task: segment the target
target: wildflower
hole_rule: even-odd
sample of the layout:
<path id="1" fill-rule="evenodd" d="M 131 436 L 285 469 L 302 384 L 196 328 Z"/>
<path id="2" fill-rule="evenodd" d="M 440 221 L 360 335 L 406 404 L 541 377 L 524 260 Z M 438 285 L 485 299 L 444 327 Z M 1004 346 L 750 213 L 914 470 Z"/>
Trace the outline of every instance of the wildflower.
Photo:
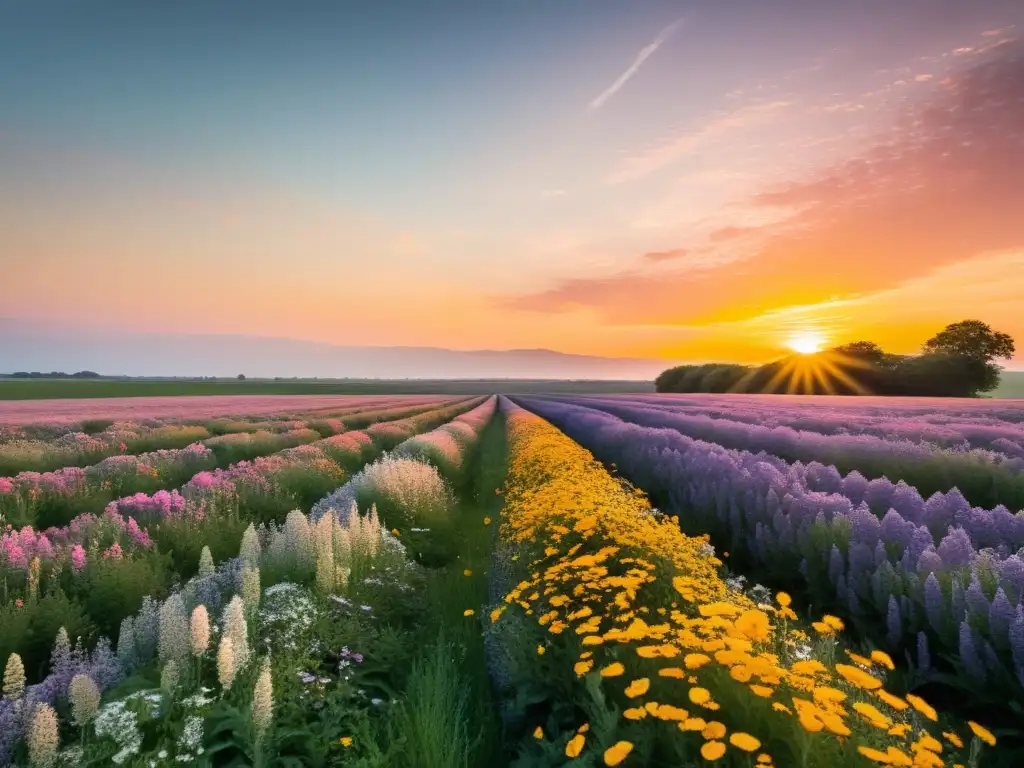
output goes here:
<path id="1" fill-rule="evenodd" d="M 23 663 L 20 655 L 13 653 L 9 656 L 4 672 L 3 679 L 3 690 L 4 698 L 11 701 L 19 699 L 23 695 L 25 687 L 25 672 Z"/>
<path id="2" fill-rule="evenodd" d="M 760 748 L 761 742 L 756 738 L 744 732 L 735 732 L 730 735 L 730 745 L 747 752 L 753 752 Z"/>
<path id="3" fill-rule="evenodd" d="M 205 578 L 211 575 L 215 572 L 215 567 L 211 552 L 208 546 L 203 546 L 199 559 L 198 574 L 199 578 Z"/>
<path id="4" fill-rule="evenodd" d="M 467 617 L 473 616 L 475 612 L 473 609 L 466 609 L 463 613 L 464 616 Z"/>
<path id="5" fill-rule="evenodd" d="M 541 726 L 537 726 L 533 733 L 534 738 L 539 739 L 544 739 L 544 734 L 543 730 Z"/>
<path id="6" fill-rule="evenodd" d="M 726 745 L 720 741 L 707 741 L 702 747 L 700 751 L 702 756 L 705 760 L 712 761 L 717 760 L 723 756 L 726 750 Z"/>
<path id="7" fill-rule="evenodd" d="M 937 714 L 935 710 L 921 698 L 916 696 L 913 694 L 907 694 L 905 697 L 906 701 L 916 710 L 929 719 L 935 721 L 937 720 Z"/>
<path id="8" fill-rule="evenodd" d="M 50 768 L 56 764 L 59 736 L 57 716 L 54 710 L 49 704 L 41 703 L 36 706 L 27 737 L 30 765 L 34 768 Z"/>
<path id="9" fill-rule="evenodd" d="M 633 749 L 633 744 L 627 741 L 620 741 L 606 750 L 604 754 L 605 765 L 614 766 L 620 764 Z"/>
<path id="10" fill-rule="evenodd" d="M 641 678 L 633 681 L 625 690 L 625 695 L 630 698 L 634 698 L 643 695 L 649 690 L 650 682 L 648 678 Z"/>
<path id="11" fill-rule="evenodd" d="M 261 594 L 260 579 L 260 572 L 258 567 L 251 567 L 247 564 L 244 564 L 241 573 L 241 596 L 244 602 L 245 609 L 250 612 L 254 611 L 258 608 Z"/>
<path id="12" fill-rule="evenodd" d="M 100 692 L 95 682 L 88 675 L 78 674 L 73 677 L 69 686 L 69 695 L 72 711 L 72 719 L 76 726 L 83 729 L 93 719 L 98 711 L 100 702 Z"/>
<path id="13" fill-rule="evenodd" d="M 601 677 L 610 677 L 621 676 L 624 672 L 624 667 L 621 663 L 615 662 L 601 669 L 600 672 Z"/>
<path id="14" fill-rule="evenodd" d="M 700 687 L 690 688 L 688 695 L 691 702 L 699 705 L 708 702 L 711 698 L 710 693 L 705 689 Z"/>
<path id="15" fill-rule="evenodd" d="M 462 572 L 465 577 L 468 577 L 472 575 L 472 570 L 470 569 L 466 569 Z"/>
<path id="16" fill-rule="evenodd" d="M 159 657 L 162 662 L 184 659 L 189 654 L 189 624 L 182 597 L 178 594 L 174 594 L 161 605 L 159 616 Z"/>
<path id="17" fill-rule="evenodd" d="M 776 602 L 782 607 L 786 608 L 790 607 L 792 600 L 790 595 L 784 592 L 779 592 L 776 596 Z"/>
<path id="18" fill-rule="evenodd" d="M 707 740 L 713 740 L 720 739 L 726 734 L 726 726 L 722 723 L 717 721 L 713 721 L 706 724 L 705 728 L 702 731 L 702 736 Z"/>
<path id="19" fill-rule="evenodd" d="M 210 626 L 208 613 L 205 605 L 201 604 L 194 609 L 191 617 L 190 626 L 191 632 L 190 645 L 192 654 L 198 657 L 203 655 L 209 649 L 210 631 Z"/>
<path id="20" fill-rule="evenodd" d="M 993 734 L 988 730 L 974 721 L 968 721 L 968 724 L 972 732 L 982 741 L 990 746 L 995 746 L 996 740 Z"/>
<path id="21" fill-rule="evenodd" d="M 352 742 L 352 738 L 348 736 L 344 736 L 339 739 L 339 743 L 341 743 L 343 747 L 347 748 L 351 746 Z"/>
<path id="22" fill-rule="evenodd" d="M 771 628 L 767 615 L 758 610 L 750 610 L 745 612 L 736 620 L 734 625 L 737 631 L 752 641 L 757 642 L 763 642 L 768 639 L 769 631 Z"/>
<path id="23" fill-rule="evenodd" d="M 890 670 L 894 670 L 894 664 L 888 654 L 880 650 L 875 650 L 871 652 L 871 659 L 876 662 L 884 666 Z"/>
<path id="24" fill-rule="evenodd" d="M 217 657 L 218 679 L 225 691 L 229 690 L 235 677 L 236 667 L 231 638 L 226 635 L 222 637 L 219 645 Z"/>
<path id="25" fill-rule="evenodd" d="M 842 664 L 836 664 L 834 669 L 850 683 L 865 690 L 873 690 L 881 687 L 881 681 L 869 674 L 856 667 Z"/>
<path id="26" fill-rule="evenodd" d="M 565 750 L 565 755 L 570 758 L 575 758 L 579 756 L 582 751 L 585 741 L 585 735 L 577 733 L 567 744 Z"/>
<path id="27" fill-rule="evenodd" d="M 242 540 L 240 546 L 239 557 L 243 562 L 251 567 L 259 568 L 260 563 L 261 553 L 261 549 L 258 537 L 254 526 L 251 522 L 243 534 Z"/>
<path id="28" fill-rule="evenodd" d="M 545 646 L 541 645 L 538 645 L 536 650 L 538 655 L 542 655 L 544 654 L 546 650 Z"/>
<path id="29" fill-rule="evenodd" d="M 489 525 L 493 522 L 492 521 L 491 517 L 487 516 L 485 516 L 483 520 L 484 526 Z"/>
<path id="30" fill-rule="evenodd" d="M 252 705 L 252 720 L 258 734 L 262 735 L 270 724 L 273 714 L 273 697 L 271 671 L 269 659 L 265 658 L 262 664 L 260 673 L 255 684 Z"/>
<path id="31" fill-rule="evenodd" d="M 161 688 L 169 694 L 171 694 L 176 690 L 179 680 L 179 670 L 176 661 L 172 659 L 167 662 L 163 668 L 161 675 Z"/>
<path id="32" fill-rule="evenodd" d="M 243 599 L 236 594 L 228 604 L 225 610 L 224 619 L 223 636 L 230 638 L 234 665 L 236 669 L 245 665 L 249 657 L 249 649 L 247 633 L 247 626 L 245 616 L 245 605 Z"/>

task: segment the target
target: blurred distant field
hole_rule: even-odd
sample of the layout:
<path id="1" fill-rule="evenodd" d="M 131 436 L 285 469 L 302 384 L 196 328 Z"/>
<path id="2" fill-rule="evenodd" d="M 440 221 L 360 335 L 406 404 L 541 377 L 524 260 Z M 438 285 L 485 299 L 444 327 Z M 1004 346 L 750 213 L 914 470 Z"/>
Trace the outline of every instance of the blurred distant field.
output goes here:
<path id="1" fill-rule="evenodd" d="M 0 379 L 0 400 L 131 397 L 198 395 L 356 395 L 429 394 L 488 394 L 497 393 L 522 394 L 593 394 L 654 392 L 653 382 L 643 381 L 561 380 L 532 380 L 526 379 L 504 380 L 379 380 L 353 379 L 276 381 L 267 379 L 198 381 L 169 379 L 151 380 Z"/>
<path id="2" fill-rule="evenodd" d="M 991 397 L 1002 398 L 1017 398 L 1024 399 L 1024 371 L 1014 371 L 1012 372 L 1003 372 L 1001 378 L 1001 382 L 999 387 L 991 393 Z"/>

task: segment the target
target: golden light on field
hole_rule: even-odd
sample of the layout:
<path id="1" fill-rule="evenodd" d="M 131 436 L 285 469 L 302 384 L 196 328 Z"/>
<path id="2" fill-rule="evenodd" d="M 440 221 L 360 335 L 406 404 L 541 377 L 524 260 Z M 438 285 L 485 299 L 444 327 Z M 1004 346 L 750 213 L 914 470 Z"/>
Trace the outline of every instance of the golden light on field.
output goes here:
<path id="1" fill-rule="evenodd" d="M 819 333 L 811 331 L 805 331 L 793 335 L 784 343 L 791 349 L 801 354 L 814 354 L 820 352 L 824 346 L 825 342 L 823 336 Z"/>

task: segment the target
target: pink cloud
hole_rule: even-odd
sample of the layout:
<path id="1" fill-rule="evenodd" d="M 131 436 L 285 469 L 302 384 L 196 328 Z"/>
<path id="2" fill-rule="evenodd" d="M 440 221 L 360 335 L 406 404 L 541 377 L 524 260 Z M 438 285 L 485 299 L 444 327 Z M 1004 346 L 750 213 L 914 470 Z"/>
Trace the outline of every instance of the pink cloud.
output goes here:
<path id="1" fill-rule="evenodd" d="M 751 255 L 723 265 L 690 263 L 668 274 L 646 275 L 634 272 L 566 280 L 544 291 L 508 298 L 510 306 L 542 312 L 561 312 L 571 308 L 590 308 L 612 324 L 703 324 L 746 319 L 780 307 L 884 290 L 984 252 L 1024 246 L 1024 186 L 1019 182 L 1024 175 L 1024 48 L 1004 45 L 953 75 L 947 87 L 931 94 L 929 102 L 904 113 L 889 133 L 879 136 L 874 147 L 816 174 L 765 190 L 754 197 L 754 205 L 792 207 L 800 211 L 782 226 L 764 227 L 767 240 Z M 718 230 L 719 247 L 729 250 L 745 227 L 733 226 Z"/>
<path id="2" fill-rule="evenodd" d="M 678 259 L 688 255 L 688 249 L 678 248 L 673 250 L 648 252 L 643 254 L 643 258 L 654 262 L 660 262 Z"/>
<path id="3" fill-rule="evenodd" d="M 680 135 L 632 156 L 623 159 L 607 178 L 607 183 L 616 184 L 639 179 L 664 168 L 692 153 L 703 145 L 729 133 L 762 124 L 773 119 L 781 109 L 789 106 L 792 102 L 780 101 L 751 103 L 713 119 L 697 130 Z"/>

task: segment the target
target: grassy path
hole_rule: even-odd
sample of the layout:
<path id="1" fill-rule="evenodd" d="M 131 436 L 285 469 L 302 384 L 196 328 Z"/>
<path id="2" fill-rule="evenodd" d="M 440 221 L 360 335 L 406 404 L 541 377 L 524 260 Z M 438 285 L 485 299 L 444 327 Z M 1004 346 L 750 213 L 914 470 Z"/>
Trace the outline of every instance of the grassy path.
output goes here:
<path id="1" fill-rule="evenodd" d="M 434 573 L 426 594 L 431 626 L 424 629 L 425 649 L 413 666 L 406 693 L 404 732 L 408 740 L 404 753 L 408 768 L 475 768 L 480 765 L 498 768 L 509 763 L 502 746 L 499 711 L 488 676 L 482 631 L 483 607 L 488 599 L 487 575 L 503 497 L 494 492 L 503 484 L 506 471 L 506 441 L 503 417 L 497 414 L 482 434 L 463 487 L 456 489 L 461 501 L 456 512 L 459 522 L 459 554 L 455 561 Z"/>

